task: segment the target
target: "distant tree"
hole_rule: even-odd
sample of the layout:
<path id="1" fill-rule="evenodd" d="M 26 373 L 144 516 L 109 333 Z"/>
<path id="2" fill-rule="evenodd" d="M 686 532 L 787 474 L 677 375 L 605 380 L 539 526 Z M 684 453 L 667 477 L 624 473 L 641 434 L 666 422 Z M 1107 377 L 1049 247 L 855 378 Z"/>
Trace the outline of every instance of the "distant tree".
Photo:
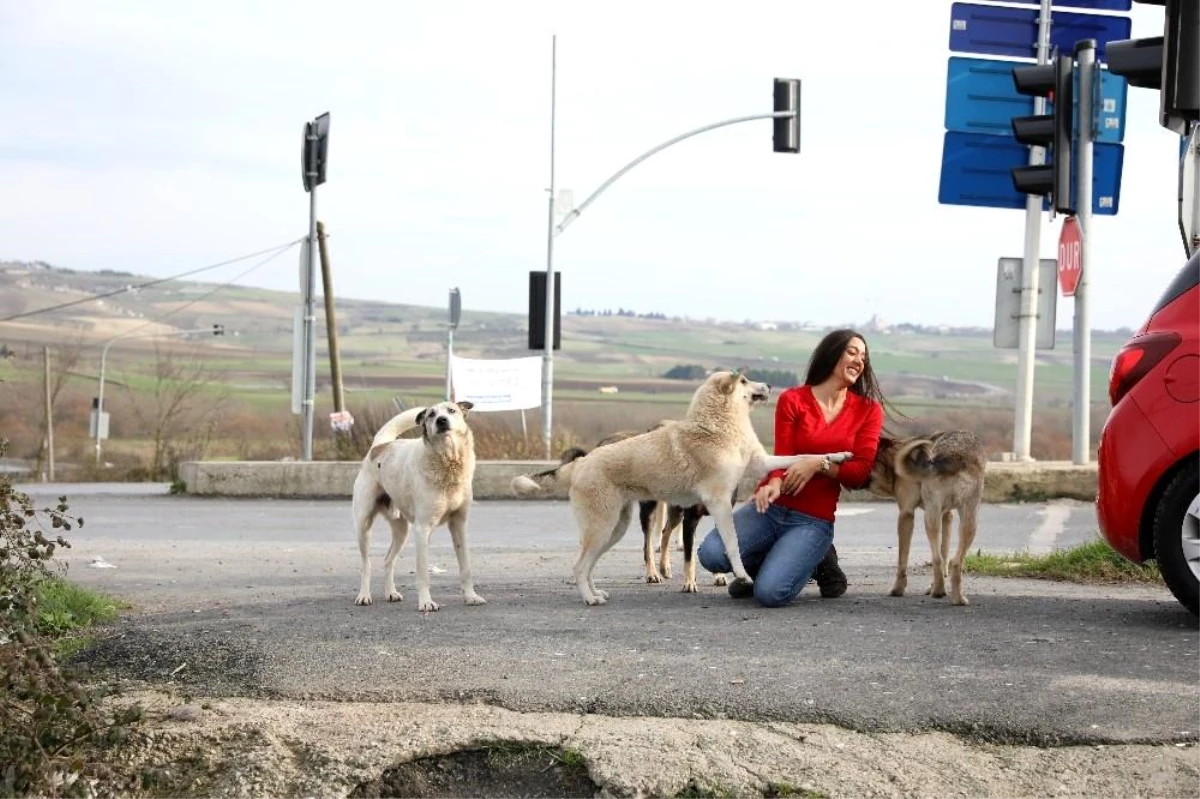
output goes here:
<path id="1" fill-rule="evenodd" d="M 691 364 L 687 365 L 676 365 L 663 374 L 664 379 L 689 380 L 699 380 L 704 378 L 707 373 L 706 369 L 700 365 Z"/>
<path id="2" fill-rule="evenodd" d="M 137 394 L 131 386 L 126 387 L 139 428 L 149 434 L 153 445 L 148 473 L 149 480 L 160 480 L 172 476 L 179 459 L 202 457 L 229 402 L 229 393 L 223 375 L 210 369 L 194 354 L 182 356 L 173 350 L 156 347 L 156 358 L 150 388 Z"/>

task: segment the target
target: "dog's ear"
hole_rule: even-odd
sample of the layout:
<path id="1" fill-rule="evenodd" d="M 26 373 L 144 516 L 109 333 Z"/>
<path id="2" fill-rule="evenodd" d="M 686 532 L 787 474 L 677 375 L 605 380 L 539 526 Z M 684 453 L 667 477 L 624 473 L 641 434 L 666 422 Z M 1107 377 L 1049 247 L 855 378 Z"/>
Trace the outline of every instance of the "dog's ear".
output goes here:
<path id="1" fill-rule="evenodd" d="M 731 371 L 726 373 L 721 386 L 725 393 L 732 394 L 742 380 L 743 376 L 740 372 Z"/>
<path id="2" fill-rule="evenodd" d="M 466 417 L 469 411 L 473 409 L 474 405 L 472 402 L 464 400 L 456 403 L 458 407 L 463 413 L 464 417 Z"/>
<path id="3" fill-rule="evenodd" d="M 415 420 L 416 426 L 423 426 L 425 418 L 427 414 L 429 409 L 425 408 L 420 411 Z"/>

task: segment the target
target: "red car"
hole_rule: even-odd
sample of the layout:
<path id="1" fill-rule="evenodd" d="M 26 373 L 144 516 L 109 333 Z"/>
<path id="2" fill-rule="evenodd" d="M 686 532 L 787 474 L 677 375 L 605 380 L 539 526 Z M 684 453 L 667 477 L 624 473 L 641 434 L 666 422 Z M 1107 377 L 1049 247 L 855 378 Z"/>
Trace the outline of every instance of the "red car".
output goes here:
<path id="1" fill-rule="evenodd" d="M 1099 475 L 1097 512 L 1101 535 L 1119 554 L 1136 563 L 1156 559 L 1166 585 L 1185 607 L 1200 615 L 1200 387 L 1200 254 L 1193 256 L 1168 287 L 1146 321 L 1114 357 L 1110 373 L 1109 396 L 1113 407 L 1101 434 L 1098 456 Z"/>

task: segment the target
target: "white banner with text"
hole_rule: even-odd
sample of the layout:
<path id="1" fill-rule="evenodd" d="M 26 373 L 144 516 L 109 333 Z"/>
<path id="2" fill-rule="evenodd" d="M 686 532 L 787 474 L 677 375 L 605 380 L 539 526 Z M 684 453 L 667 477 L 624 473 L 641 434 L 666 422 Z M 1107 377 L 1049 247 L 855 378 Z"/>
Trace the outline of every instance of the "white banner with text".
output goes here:
<path id="1" fill-rule="evenodd" d="M 451 355 L 451 382 L 455 401 L 470 401 L 474 404 L 473 412 L 514 410 L 541 407 L 541 375 L 542 357 L 534 356 L 514 359 L 494 360 L 469 359 Z"/>

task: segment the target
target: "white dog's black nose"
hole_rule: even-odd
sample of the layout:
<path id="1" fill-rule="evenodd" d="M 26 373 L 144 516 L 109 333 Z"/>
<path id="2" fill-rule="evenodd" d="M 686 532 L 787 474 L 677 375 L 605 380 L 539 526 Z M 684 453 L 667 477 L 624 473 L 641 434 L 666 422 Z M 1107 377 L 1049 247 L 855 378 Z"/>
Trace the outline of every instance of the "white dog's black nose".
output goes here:
<path id="1" fill-rule="evenodd" d="M 438 432 L 446 432 L 450 430 L 450 422 L 448 418 L 444 416 L 436 417 L 435 426 Z"/>

